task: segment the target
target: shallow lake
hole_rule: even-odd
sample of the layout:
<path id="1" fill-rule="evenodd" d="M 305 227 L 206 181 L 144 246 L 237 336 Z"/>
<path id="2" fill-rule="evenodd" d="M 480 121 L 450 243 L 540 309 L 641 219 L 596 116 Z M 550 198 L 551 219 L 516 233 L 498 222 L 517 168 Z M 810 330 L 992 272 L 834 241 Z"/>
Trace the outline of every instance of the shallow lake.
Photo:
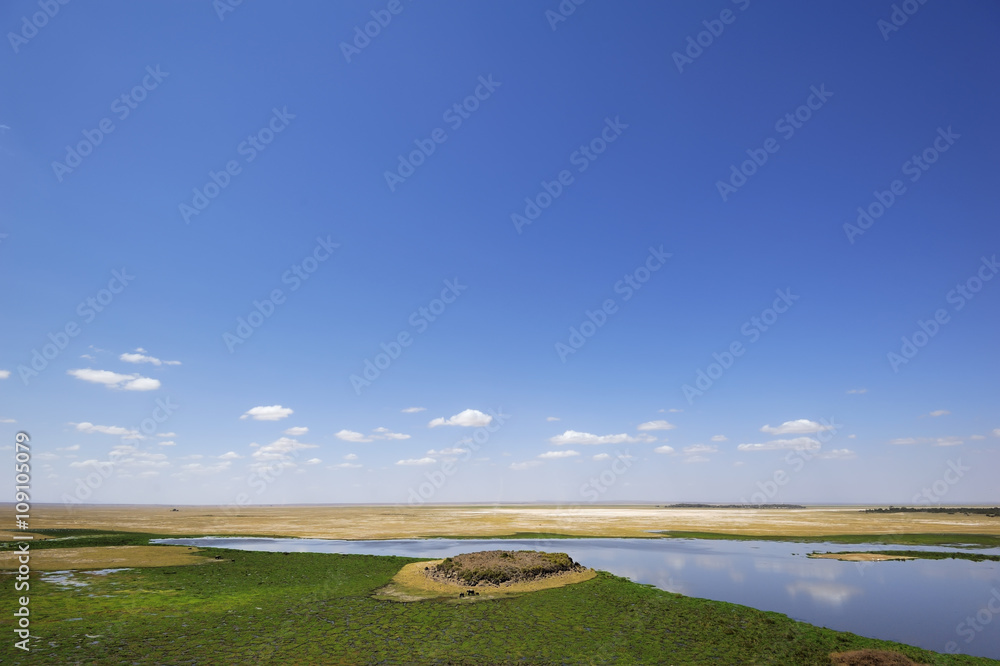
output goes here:
<path id="1" fill-rule="evenodd" d="M 806 558 L 809 552 L 877 550 L 947 550 L 942 548 L 880 545 L 667 539 L 618 539 L 496 540 L 408 539 L 363 541 L 203 537 L 188 539 L 161 539 L 155 543 L 268 551 L 318 552 L 439 558 L 466 552 L 497 549 L 531 549 L 565 552 L 584 565 L 685 595 L 730 602 L 785 614 L 796 620 L 865 636 L 902 642 L 933 650 L 1000 658 L 1000 562 L 956 560 L 920 560 L 862 563 Z M 1000 548 L 974 550 L 997 556 Z"/>

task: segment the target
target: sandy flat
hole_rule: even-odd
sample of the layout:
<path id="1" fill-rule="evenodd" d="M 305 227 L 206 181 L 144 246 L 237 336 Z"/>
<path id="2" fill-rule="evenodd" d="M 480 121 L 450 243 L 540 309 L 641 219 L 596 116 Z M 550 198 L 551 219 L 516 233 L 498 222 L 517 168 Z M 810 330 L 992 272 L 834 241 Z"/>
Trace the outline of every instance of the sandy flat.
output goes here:
<path id="1" fill-rule="evenodd" d="M 32 571 L 54 571 L 67 570 L 190 565 L 216 561 L 210 558 L 194 555 L 198 550 L 175 546 L 109 546 L 102 547 L 60 548 L 31 551 L 28 564 Z M 17 552 L 1 552 L 0 557 L 0 569 L 16 569 L 19 565 Z"/>
<path id="2" fill-rule="evenodd" d="M 659 530 L 793 536 L 814 536 L 838 534 L 893 535 L 907 533 L 963 533 L 1000 535 L 1000 519 L 977 515 L 860 513 L 860 507 L 817 507 L 802 509 L 667 509 L 648 506 L 542 506 L 454 506 L 362 505 L 229 507 L 223 506 L 178 506 L 175 512 L 168 506 L 82 505 L 38 505 L 33 506 L 32 526 L 36 528 L 86 528 L 174 534 L 231 535 L 261 535 L 353 539 L 370 539 L 433 536 L 498 536 L 521 532 L 546 532 L 582 536 L 642 537 Z"/>

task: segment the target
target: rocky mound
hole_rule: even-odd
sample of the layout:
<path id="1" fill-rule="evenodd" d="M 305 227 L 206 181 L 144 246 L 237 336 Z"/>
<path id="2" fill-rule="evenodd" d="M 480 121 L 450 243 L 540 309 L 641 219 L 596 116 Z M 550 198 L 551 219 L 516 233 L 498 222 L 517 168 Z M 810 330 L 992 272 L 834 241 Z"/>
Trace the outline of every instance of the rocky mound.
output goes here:
<path id="1" fill-rule="evenodd" d="M 514 551 L 494 550 L 462 554 L 448 558 L 427 570 L 427 575 L 434 580 L 471 586 L 482 585 L 501 585 L 507 583 L 527 582 L 568 572 L 577 572 L 585 570 L 583 566 L 575 562 L 566 553 L 550 553 L 534 551 Z"/>

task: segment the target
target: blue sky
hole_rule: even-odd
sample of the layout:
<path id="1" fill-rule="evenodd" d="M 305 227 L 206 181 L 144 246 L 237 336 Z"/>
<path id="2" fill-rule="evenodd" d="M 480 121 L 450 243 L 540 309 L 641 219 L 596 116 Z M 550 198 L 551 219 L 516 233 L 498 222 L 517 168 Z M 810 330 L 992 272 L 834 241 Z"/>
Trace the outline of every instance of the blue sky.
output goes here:
<path id="1" fill-rule="evenodd" d="M 12 2 L 0 12 L 7 41 L 0 68 L 1 102 L 0 312 L 0 434 L 31 433 L 36 500 L 169 503 L 617 501 L 996 503 L 1000 414 L 998 399 L 997 161 L 997 7 L 966 2 L 913 4 L 904 22 L 891 3 L 567 3 L 547 2 L 489 7 L 456 2 L 229 4 L 205 2 L 82 5 Z"/>

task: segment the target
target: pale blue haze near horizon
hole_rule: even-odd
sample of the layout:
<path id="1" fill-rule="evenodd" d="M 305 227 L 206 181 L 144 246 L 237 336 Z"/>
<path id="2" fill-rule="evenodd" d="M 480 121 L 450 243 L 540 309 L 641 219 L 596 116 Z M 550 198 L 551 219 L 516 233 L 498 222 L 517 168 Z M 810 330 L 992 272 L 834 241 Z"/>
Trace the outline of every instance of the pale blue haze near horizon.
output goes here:
<path id="1" fill-rule="evenodd" d="M 0 196 L 0 376 L 0 443 L 9 450 L 19 429 L 33 437 L 34 500 L 161 503 L 408 502 L 559 501 L 894 503 L 995 503 L 1000 456 L 997 232 L 999 7 L 990 3 L 898 2 L 916 11 L 892 31 L 892 2 L 584 3 L 552 27 L 558 1 L 488 5 L 452 2 L 361 2 L 243 3 L 219 15 L 220 2 L 44 3 L 55 14 L 29 29 L 40 3 L 17 0 L 1 9 Z M 367 386 L 350 380 L 402 333 L 411 341 Z M 249 336 L 225 339 L 277 288 L 284 298 Z M 108 118 L 113 128 L 74 168 L 53 167 Z M 183 209 L 232 160 L 234 176 L 197 215 Z M 700 393 L 684 392 L 736 341 L 743 352 Z M 91 322 L 86 305 L 123 269 L 128 283 Z M 866 229 L 844 229 L 898 181 L 892 203 Z M 386 183 L 418 141 L 435 148 L 411 174 Z M 512 221 L 544 187 L 560 194 L 529 224 Z M 374 13 L 390 20 L 363 48 L 343 53 Z M 752 155 L 765 162 L 726 193 L 718 187 Z M 590 337 L 570 338 L 609 298 L 614 304 Z M 419 313 L 443 293 L 452 301 L 423 331 Z M 675 55 L 710 28 L 700 53 L 679 67 Z M 279 130 L 262 150 L 239 146 L 268 125 Z M 610 141 L 593 161 L 574 152 L 603 134 Z M 319 256 L 307 281 L 285 271 Z M 178 406 L 148 433 L 159 403 Z M 648 280 L 635 290 L 618 282 L 637 271 Z M 447 110 L 478 92 L 464 118 Z M 70 324 L 64 350 L 45 346 Z M 773 323 L 748 336 L 760 316 Z M 457 425 L 429 425 L 462 414 Z"/>

